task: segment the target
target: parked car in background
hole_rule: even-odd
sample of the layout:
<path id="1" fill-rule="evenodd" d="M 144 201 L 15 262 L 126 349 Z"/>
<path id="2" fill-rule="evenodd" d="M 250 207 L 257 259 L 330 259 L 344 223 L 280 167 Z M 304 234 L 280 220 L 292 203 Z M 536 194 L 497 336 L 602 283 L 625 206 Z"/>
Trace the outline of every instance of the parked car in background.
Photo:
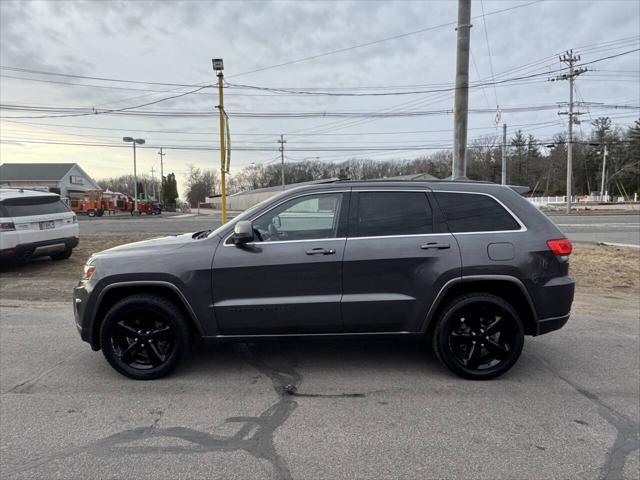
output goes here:
<path id="1" fill-rule="evenodd" d="M 79 242 L 79 230 L 76 216 L 62 200 L 58 194 L 24 189 L 2 189 L 0 191 L 0 260 L 20 260 L 37 257 L 49 256 L 54 260 L 62 260 L 70 257 L 73 249 Z"/>
<path id="2" fill-rule="evenodd" d="M 261 203 L 212 232 L 205 231 L 124 245 L 93 255 L 85 267 L 85 274 L 74 293 L 74 311 L 81 338 L 103 354 L 116 371 L 136 379 L 153 379 L 168 374 L 185 357 L 195 337 L 210 342 L 334 338 L 379 338 L 428 339 L 441 362 L 455 374 L 471 379 L 490 379 L 509 371 L 521 354 L 525 335 L 541 335 L 560 328 L 569 320 L 575 285 L 569 273 L 570 242 L 549 219 L 512 188 L 483 182 L 411 181 L 336 182 L 294 188 Z"/>

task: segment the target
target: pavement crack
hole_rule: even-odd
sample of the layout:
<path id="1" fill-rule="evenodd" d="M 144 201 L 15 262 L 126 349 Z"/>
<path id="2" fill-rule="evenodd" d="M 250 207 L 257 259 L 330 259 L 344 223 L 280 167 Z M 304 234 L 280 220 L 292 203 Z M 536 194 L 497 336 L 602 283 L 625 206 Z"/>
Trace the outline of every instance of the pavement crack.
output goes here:
<path id="1" fill-rule="evenodd" d="M 640 424 L 623 414 L 617 411 L 602 401 L 597 395 L 559 373 L 546 361 L 536 356 L 533 357 L 548 370 L 585 397 L 597 406 L 598 414 L 615 428 L 617 433 L 616 438 L 606 455 L 604 464 L 601 470 L 601 478 L 606 480 L 623 478 L 623 473 L 625 464 L 629 455 L 633 452 L 640 449 Z"/>
<path id="2" fill-rule="evenodd" d="M 83 352 L 78 352 L 54 364 L 49 368 L 20 382 L 9 389 L 5 392 L 3 392 L 4 394 L 9 393 L 13 393 L 28 394 L 38 381 L 62 365 L 72 360 Z"/>
<path id="3" fill-rule="evenodd" d="M 149 411 L 154 415 L 151 425 L 121 431 L 86 445 L 69 449 L 36 459 L 13 469 L 6 469 L 4 473 L 10 475 L 34 469 L 57 459 L 61 459 L 82 453 L 87 453 L 99 456 L 151 454 L 192 454 L 216 452 L 227 452 L 243 450 L 257 459 L 269 461 L 277 478 L 287 480 L 292 478 L 291 473 L 286 463 L 277 453 L 274 443 L 274 432 L 283 425 L 299 404 L 286 391 L 285 386 L 296 387 L 302 380 L 302 376 L 292 367 L 287 366 L 275 367 L 270 366 L 258 359 L 245 343 L 235 346 L 236 352 L 247 362 L 271 379 L 273 389 L 278 395 L 278 401 L 257 416 L 241 416 L 227 418 L 225 422 L 243 424 L 233 435 L 222 436 L 183 427 L 168 427 L 162 428 L 158 426 L 164 412 L 160 410 Z M 170 438 L 184 440 L 189 445 L 183 446 L 139 446 L 130 444 L 153 438 Z"/>

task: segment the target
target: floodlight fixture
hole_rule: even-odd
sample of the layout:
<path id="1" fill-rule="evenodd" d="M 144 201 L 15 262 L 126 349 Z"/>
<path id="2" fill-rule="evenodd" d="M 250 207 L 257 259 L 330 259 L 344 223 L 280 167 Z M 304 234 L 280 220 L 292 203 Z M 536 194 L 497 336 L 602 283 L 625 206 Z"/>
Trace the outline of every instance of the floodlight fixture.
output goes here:
<path id="1" fill-rule="evenodd" d="M 218 58 L 216 59 L 212 59 L 212 62 L 213 70 L 217 72 L 224 70 L 223 60 L 222 58 Z"/>

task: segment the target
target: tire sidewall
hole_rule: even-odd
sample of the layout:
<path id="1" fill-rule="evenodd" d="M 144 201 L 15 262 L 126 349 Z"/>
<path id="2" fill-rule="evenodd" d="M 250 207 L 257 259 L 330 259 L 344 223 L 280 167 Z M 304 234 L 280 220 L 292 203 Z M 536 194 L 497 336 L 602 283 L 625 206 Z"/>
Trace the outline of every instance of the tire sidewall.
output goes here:
<path id="1" fill-rule="evenodd" d="M 489 294 L 478 293 L 461 296 L 450 303 L 444 310 L 438 322 L 433 339 L 433 347 L 439 360 L 450 370 L 457 375 L 472 380 L 486 380 L 495 378 L 507 372 L 517 361 L 522 351 L 524 343 L 524 329 L 522 321 L 515 309 L 507 302 L 499 297 Z M 446 333 L 448 325 L 453 321 L 457 321 L 459 311 L 477 303 L 492 304 L 503 310 L 511 317 L 510 321 L 515 322 L 516 334 L 516 339 L 512 349 L 512 354 L 507 361 L 483 371 L 469 369 L 461 365 L 454 357 L 449 348 L 449 337 Z"/>
<path id="2" fill-rule="evenodd" d="M 135 295 L 124 299 L 115 304 L 107 313 L 102 323 L 100 331 L 100 339 L 103 354 L 112 367 L 120 373 L 130 378 L 138 380 L 149 380 L 159 378 L 167 375 L 177 367 L 184 359 L 189 350 L 190 340 L 189 331 L 182 313 L 174 304 L 160 297 L 155 296 Z M 120 360 L 118 354 L 114 351 L 111 341 L 111 333 L 117 321 L 121 320 L 124 314 L 134 308 L 148 310 L 153 314 L 158 315 L 170 326 L 174 335 L 175 348 L 169 359 L 160 366 L 149 369 L 138 369 L 131 367 Z"/>

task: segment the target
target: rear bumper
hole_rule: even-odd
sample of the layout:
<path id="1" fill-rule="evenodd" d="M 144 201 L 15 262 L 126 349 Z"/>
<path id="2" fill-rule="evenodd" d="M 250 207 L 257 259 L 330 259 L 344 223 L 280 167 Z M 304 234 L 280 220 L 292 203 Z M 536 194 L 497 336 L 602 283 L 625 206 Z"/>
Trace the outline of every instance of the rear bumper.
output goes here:
<path id="1" fill-rule="evenodd" d="M 0 260 L 12 260 L 24 258 L 29 258 L 45 256 L 62 251 L 66 249 L 77 247 L 79 241 L 78 237 L 70 237 L 54 239 L 43 241 L 21 244 L 11 248 L 0 250 Z"/>
<path id="2" fill-rule="evenodd" d="M 566 324 L 570 317 L 570 312 L 568 314 L 556 317 L 552 317 L 539 320 L 537 324 L 537 330 L 535 335 L 540 335 L 548 333 L 557 330 L 561 328 Z"/>

